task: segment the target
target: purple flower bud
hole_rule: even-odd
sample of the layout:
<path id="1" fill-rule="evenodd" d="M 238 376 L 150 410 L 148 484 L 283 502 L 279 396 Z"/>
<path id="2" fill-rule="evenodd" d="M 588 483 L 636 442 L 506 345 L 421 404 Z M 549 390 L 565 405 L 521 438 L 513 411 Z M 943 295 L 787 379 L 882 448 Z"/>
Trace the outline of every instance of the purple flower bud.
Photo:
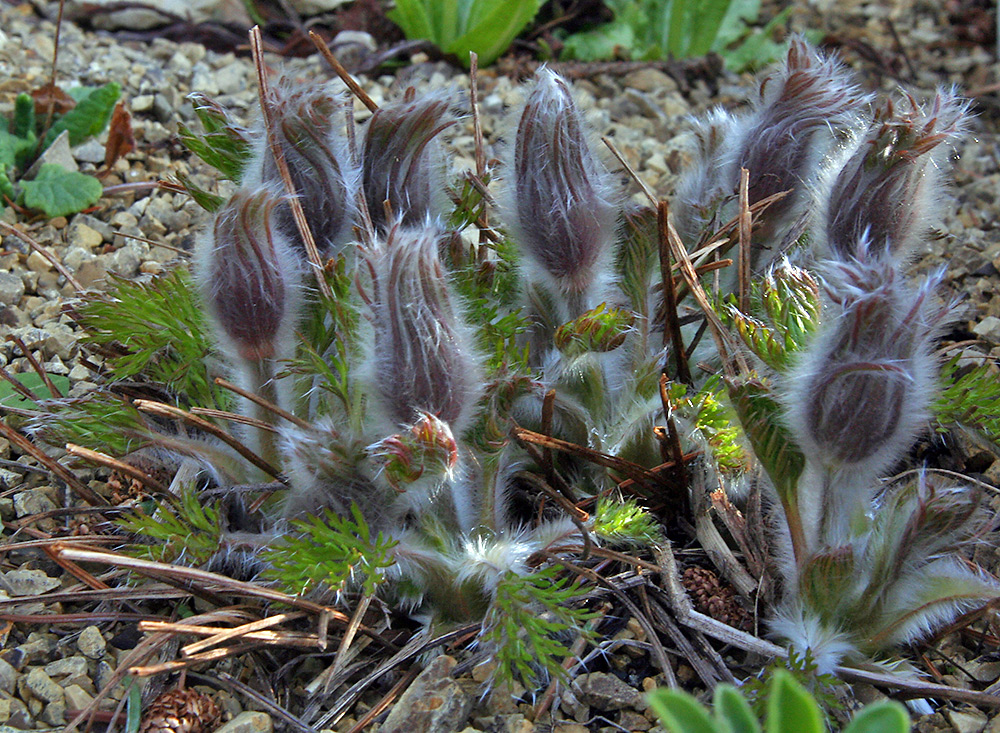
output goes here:
<path id="1" fill-rule="evenodd" d="M 332 93 L 320 85 L 294 91 L 286 84 L 272 88 L 269 104 L 271 132 L 276 139 L 289 170 L 291 178 L 320 253 L 328 257 L 350 239 L 355 207 L 358 173 L 352 165 L 339 131 L 343 124 L 344 96 Z M 258 144 L 258 155 L 247 171 L 246 184 L 253 187 L 262 182 L 284 188 L 266 131 L 260 130 Z M 290 209 L 286 204 L 276 214 L 278 226 L 304 248 Z"/>
<path id="2" fill-rule="evenodd" d="M 800 361 L 787 376 L 786 419 L 808 460 L 827 467 L 849 467 L 872 475 L 896 459 L 909 446 L 926 417 L 934 392 L 935 365 L 930 346 L 949 309 L 933 302 L 932 293 L 942 276 L 931 277 L 916 289 L 898 272 L 896 263 L 886 254 L 872 255 L 868 242 L 862 239 L 852 260 L 824 262 L 821 272 L 827 301 L 823 323 L 814 341 L 801 354 Z"/>
<path id="3" fill-rule="evenodd" d="M 365 254 L 373 288 L 369 301 L 374 334 L 372 382 L 393 425 L 411 424 L 419 413 L 428 413 L 450 424 L 457 435 L 468 425 L 482 390 L 480 368 L 472 344 L 472 335 L 462 321 L 438 254 L 439 230 L 429 224 L 419 229 L 405 228 L 398 223 Z"/>
<path id="4" fill-rule="evenodd" d="M 199 248 L 196 267 L 209 310 L 217 324 L 225 344 L 229 345 L 239 358 L 253 362 L 273 357 L 284 352 L 292 340 L 303 270 L 301 258 L 285 233 L 274 225 L 277 207 L 286 205 L 286 198 L 269 186 L 255 189 L 242 189 L 217 211 L 212 225 Z"/>
<path id="5" fill-rule="evenodd" d="M 828 257 L 848 257 L 856 242 L 865 235 L 876 248 L 888 247 L 896 255 L 909 251 L 923 233 L 929 216 L 935 208 L 939 167 L 952 142 L 966 130 L 970 104 L 949 90 L 937 92 L 930 109 L 922 110 L 912 97 L 908 97 L 902 110 L 890 102 L 877 112 L 871 125 L 842 165 L 832 167 L 819 189 L 817 199 L 820 218 L 818 233 L 821 244 L 824 238 Z"/>
<path id="6" fill-rule="evenodd" d="M 450 95 L 441 93 L 429 94 L 414 100 L 410 89 L 403 100 L 387 104 L 374 112 L 365 129 L 362 160 L 362 185 L 370 216 L 377 230 L 387 226 L 385 204 L 387 200 L 395 216 L 408 225 L 420 225 L 430 216 L 443 215 L 447 208 L 443 176 L 444 159 L 436 145 L 436 137 L 455 122 Z"/>
<path id="7" fill-rule="evenodd" d="M 758 98 L 748 114 L 737 117 L 718 112 L 700 132 L 699 160 L 679 187 L 678 230 L 697 240 L 707 227 L 720 226 L 735 215 L 741 167 L 749 170 L 748 195 L 750 205 L 787 190 L 792 192 L 769 207 L 755 231 L 755 242 L 777 245 L 808 204 L 808 189 L 818 176 L 822 159 L 834 141 L 838 130 L 852 125 L 858 110 L 867 100 L 843 65 L 834 59 L 825 58 L 799 38 L 793 40 L 784 63 L 760 83 Z M 754 266 L 759 271 L 777 252 L 765 257 L 757 248 Z"/>
<path id="8" fill-rule="evenodd" d="M 506 219 L 521 250 L 542 279 L 551 283 L 564 295 L 580 295 L 590 290 L 603 274 L 610 246 L 614 239 L 618 208 L 614 200 L 612 178 L 595 157 L 580 113 L 573 102 L 567 82 L 545 67 L 538 71 L 536 84 L 528 98 L 518 123 L 508 172 L 510 192 Z"/>

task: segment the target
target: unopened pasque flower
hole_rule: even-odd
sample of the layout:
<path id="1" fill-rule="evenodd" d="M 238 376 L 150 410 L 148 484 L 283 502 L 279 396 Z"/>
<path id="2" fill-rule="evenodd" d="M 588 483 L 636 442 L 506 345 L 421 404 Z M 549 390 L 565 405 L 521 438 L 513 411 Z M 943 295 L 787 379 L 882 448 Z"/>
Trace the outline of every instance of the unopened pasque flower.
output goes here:
<path id="1" fill-rule="evenodd" d="M 422 413 L 428 413 L 448 423 L 457 436 L 468 426 L 481 392 L 481 373 L 471 334 L 462 320 L 437 251 L 441 231 L 427 222 L 422 228 L 410 228 L 397 223 L 365 253 L 372 290 L 368 297 L 373 334 L 371 381 L 392 426 L 409 425 Z"/>
<path id="2" fill-rule="evenodd" d="M 509 190 L 506 205 L 506 219 L 526 259 L 526 277 L 549 284 L 562 296 L 581 301 L 577 311 L 566 315 L 574 317 L 598 303 L 587 303 L 585 298 L 603 274 L 614 238 L 618 211 L 611 177 L 594 155 L 581 115 L 574 103 L 567 82 L 544 66 L 537 73 L 536 83 L 527 100 L 517 124 L 511 159 L 507 168 Z"/>
<path id="3" fill-rule="evenodd" d="M 772 204 L 755 232 L 754 268 L 761 270 L 780 252 L 765 253 L 761 247 L 777 248 L 790 226 L 804 211 L 809 199 L 809 186 L 816 180 L 823 157 L 835 142 L 837 135 L 856 123 L 858 108 L 867 100 L 845 67 L 834 59 L 825 58 L 799 38 L 793 40 L 784 63 L 762 81 L 751 112 L 740 116 L 716 111 L 699 133 L 699 159 L 678 186 L 677 218 L 679 232 L 693 244 L 710 228 L 719 227 L 735 215 L 741 167 L 749 170 L 748 197 L 751 206 L 775 194 L 790 191 L 783 199 Z"/>
<path id="4" fill-rule="evenodd" d="M 923 109 L 909 96 L 900 105 L 889 101 L 879 110 L 865 133 L 839 164 L 830 167 L 816 193 L 818 220 L 815 228 L 818 246 L 830 257 L 850 257 L 856 242 L 864 236 L 878 249 L 888 248 L 896 255 L 907 254 L 923 233 L 939 199 L 939 169 L 953 142 L 967 129 L 969 103 L 948 90 L 938 92 L 929 107 Z"/>
<path id="5" fill-rule="evenodd" d="M 230 346 L 233 358 L 251 361 L 287 356 L 292 343 L 303 275 L 303 258 L 284 229 L 276 225 L 276 211 L 287 204 L 287 198 L 272 186 L 241 189 L 217 211 L 213 223 L 198 246 L 196 268 L 208 308 L 216 323 L 224 344 Z"/>
<path id="6" fill-rule="evenodd" d="M 252 187 L 263 181 L 282 188 L 283 184 L 272 152 L 270 137 L 274 138 L 288 167 L 290 177 L 321 256 L 330 256 L 350 238 L 355 211 L 358 171 L 351 163 L 341 130 L 345 96 L 329 91 L 325 86 L 307 86 L 296 91 L 287 82 L 272 88 L 269 100 L 270 130 L 258 130 L 257 153 L 247 169 L 245 182 Z M 295 241 L 301 240 L 289 206 L 283 206 L 277 214 L 277 220 L 282 230 Z"/>
<path id="7" fill-rule="evenodd" d="M 370 216 L 377 230 L 387 226 L 386 201 L 394 216 L 408 225 L 420 225 L 430 216 L 444 215 L 448 205 L 443 177 L 443 156 L 437 148 L 437 136 L 455 122 L 450 95 L 442 93 L 425 95 L 414 100 L 411 88 L 402 100 L 387 103 L 374 112 L 364 128 L 362 185 Z"/>

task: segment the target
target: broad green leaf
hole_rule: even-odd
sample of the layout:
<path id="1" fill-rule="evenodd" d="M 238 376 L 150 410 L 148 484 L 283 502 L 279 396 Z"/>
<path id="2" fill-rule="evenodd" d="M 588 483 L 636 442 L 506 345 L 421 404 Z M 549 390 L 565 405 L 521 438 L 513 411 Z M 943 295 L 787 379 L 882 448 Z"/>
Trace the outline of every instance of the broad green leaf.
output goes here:
<path id="1" fill-rule="evenodd" d="M 745 698 L 737 689 L 730 685 L 721 684 L 716 687 L 713 698 L 714 715 L 717 721 L 724 721 L 733 733 L 761 733 L 761 728 Z"/>
<path id="2" fill-rule="evenodd" d="M 790 6 L 783 11 L 776 15 L 765 27 L 754 31 L 748 35 L 743 42 L 731 50 L 724 49 L 716 49 L 723 58 L 727 67 L 736 72 L 746 71 L 763 67 L 781 58 L 787 53 L 789 42 L 785 41 L 779 43 L 774 40 L 775 33 L 778 29 L 786 24 L 792 7 Z M 807 39 L 817 43 L 819 39 L 810 38 L 807 31 Z"/>
<path id="3" fill-rule="evenodd" d="M 633 55 L 632 50 L 637 47 L 635 33 L 631 25 L 625 22 L 616 21 L 600 26 L 598 29 L 576 33 L 566 38 L 561 56 L 563 60 L 597 61 L 613 59 Z"/>
<path id="4" fill-rule="evenodd" d="M 541 0 L 504 0 L 493 5 L 492 9 L 476 26 L 448 44 L 444 51 L 455 54 L 463 65 L 469 66 L 469 51 L 475 51 L 479 57 L 479 62 L 484 66 L 491 64 L 505 51 L 513 40 L 535 16 L 541 6 Z"/>
<path id="5" fill-rule="evenodd" d="M 396 0 L 395 7 L 386 13 L 387 17 L 401 28 L 408 39 L 428 39 L 440 46 L 443 39 L 436 37 L 428 11 L 428 4 L 422 0 Z"/>
<path id="6" fill-rule="evenodd" d="M 37 403 L 24 397 L 8 382 L 5 380 L 0 383 L 0 404 L 9 407 L 24 409 L 33 409 L 38 407 Z M 41 400 L 52 398 L 56 396 L 50 393 L 41 376 L 33 371 L 15 375 L 14 376 L 20 383 Z M 69 391 L 70 384 L 69 379 L 62 375 L 48 375 L 55 388 L 65 394 Z"/>
<path id="7" fill-rule="evenodd" d="M 777 669 L 775 673 L 768 691 L 768 697 L 766 706 L 767 712 L 765 727 L 766 733 L 826 733 L 822 714 L 814 698 L 785 670 Z"/>
<path id="8" fill-rule="evenodd" d="M 16 97 L 14 116 L 11 131 L 16 136 L 27 139 L 34 139 L 36 122 L 35 113 L 35 103 L 31 96 L 26 93 L 21 93 Z"/>
<path id="9" fill-rule="evenodd" d="M 69 134 L 69 144 L 75 146 L 98 134 L 107 126 L 115 105 L 119 98 L 121 89 L 119 83 L 111 82 L 104 86 L 91 90 L 79 99 L 73 110 L 58 118 L 46 134 L 44 147 L 48 147 L 62 131 L 67 130 Z M 69 95 L 74 96 L 74 90 L 70 90 Z"/>
<path id="10" fill-rule="evenodd" d="M 894 701 L 886 701 L 865 706 L 851 721 L 842 733 L 907 733 L 910 729 L 910 719 L 903 705 Z"/>
<path id="11" fill-rule="evenodd" d="M 726 47 L 735 42 L 747 34 L 748 25 L 756 22 L 760 11 L 761 0 L 732 0 L 727 9 L 726 13 L 719 26 L 712 49 L 717 52 L 723 52 Z"/>
<path id="12" fill-rule="evenodd" d="M 658 689 L 649 694 L 648 698 L 650 705 L 665 727 L 672 733 L 731 733 L 726 723 L 720 724 L 712 719 L 704 706 L 688 693 L 681 691 L 665 689 Z"/>
<path id="13" fill-rule="evenodd" d="M 103 192 L 103 187 L 97 179 L 76 171 L 69 171 L 56 164 L 44 163 L 33 181 L 21 181 L 24 204 L 29 208 L 43 212 L 49 217 L 64 216 L 82 211 L 99 200 Z"/>

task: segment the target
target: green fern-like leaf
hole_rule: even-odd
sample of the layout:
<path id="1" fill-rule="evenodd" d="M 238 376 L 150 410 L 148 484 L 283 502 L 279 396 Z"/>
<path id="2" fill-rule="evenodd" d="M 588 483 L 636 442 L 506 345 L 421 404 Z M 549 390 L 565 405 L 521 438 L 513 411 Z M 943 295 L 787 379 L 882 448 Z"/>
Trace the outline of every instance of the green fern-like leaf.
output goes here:
<path id="1" fill-rule="evenodd" d="M 328 510 L 324 518 L 313 516 L 291 523 L 298 534 L 284 537 L 281 542 L 265 553 L 272 567 L 266 574 L 294 594 L 303 594 L 314 589 L 324 587 L 338 592 L 351 584 L 359 584 L 365 592 L 371 593 L 385 581 L 387 570 L 395 564 L 394 548 L 398 542 L 381 534 L 373 537 L 360 509 L 354 504 L 351 517 L 342 517 Z"/>
<path id="2" fill-rule="evenodd" d="M 694 395 L 688 395 L 688 387 L 681 383 L 669 383 L 668 394 L 672 407 L 698 431 L 707 443 L 719 469 L 725 472 L 738 473 L 746 471 L 751 459 L 741 442 L 737 419 L 725 396 L 721 379 L 713 375 Z"/>
<path id="3" fill-rule="evenodd" d="M 209 368 L 213 351 L 203 308 L 187 269 L 178 268 L 145 284 L 117 279 L 106 294 L 93 296 L 80 307 L 78 318 L 87 334 L 84 342 L 117 354 L 108 360 L 115 380 L 130 379 L 140 376 L 166 385 L 190 404 L 224 409 L 229 403 L 228 394 L 214 384 Z"/>
<path id="4" fill-rule="evenodd" d="M 569 654 L 569 649 L 558 636 L 565 638 L 568 631 L 590 637 L 594 634 L 585 624 L 596 615 L 580 606 L 582 592 L 579 585 L 559 576 L 559 568 L 546 566 L 524 576 L 509 571 L 497 583 L 493 602 L 483 622 L 483 641 L 495 650 L 497 665 L 495 679 L 499 682 L 510 682 L 517 678 L 530 687 L 543 673 L 562 680 L 567 675 L 560 662 Z"/>
<path id="5" fill-rule="evenodd" d="M 941 373 L 942 390 L 933 407 L 933 412 L 941 425 L 958 424 L 977 430 L 995 444 L 1000 444 L 1000 378 L 994 365 L 987 361 L 971 368 L 963 368 L 960 364 L 959 357 L 955 357 L 944 366 Z"/>
<path id="6" fill-rule="evenodd" d="M 657 541 L 661 536 L 660 528 L 654 518 L 633 500 L 601 498 L 598 502 L 594 518 L 593 530 L 596 535 L 607 542 L 618 544 L 648 544 Z"/>
<path id="7" fill-rule="evenodd" d="M 253 150 L 249 132 L 233 120 L 226 109 L 203 94 L 195 93 L 190 96 L 195 112 L 204 130 L 204 134 L 198 134 L 180 123 L 178 133 L 183 144 L 192 152 L 228 178 L 236 182 L 241 181 L 243 170 Z"/>
<path id="8" fill-rule="evenodd" d="M 126 551 L 134 556 L 159 562 L 174 563 L 196 566 L 205 563 L 219 550 L 222 540 L 222 531 L 218 505 L 201 505 L 198 498 L 199 493 L 193 486 L 181 491 L 179 501 L 174 505 L 160 504 L 153 513 L 147 514 L 140 509 L 135 514 L 116 521 L 121 528 L 146 539 L 149 543 L 130 545 Z"/>

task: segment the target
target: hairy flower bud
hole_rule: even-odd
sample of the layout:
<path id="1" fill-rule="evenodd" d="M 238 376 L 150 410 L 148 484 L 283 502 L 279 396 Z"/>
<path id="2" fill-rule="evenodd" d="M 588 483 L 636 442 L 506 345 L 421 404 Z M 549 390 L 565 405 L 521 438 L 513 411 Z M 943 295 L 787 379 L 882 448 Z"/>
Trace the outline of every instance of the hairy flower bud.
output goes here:
<path id="1" fill-rule="evenodd" d="M 758 98 L 749 113 L 740 117 L 717 112 L 699 134 L 699 160 L 678 187 L 678 230 L 695 241 L 708 229 L 720 226 L 735 215 L 741 167 L 749 171 L 748 196 L 750 206 L 778 193 L 792 192 L 770 206 L 755 231 L 755 243 L 776 247 L 808 204 L 808 187 L 816 180 L 823 157 L 834 142 L 837 129 L 849 127 L 866 100 L 846 69 L 837 60 L 825 58 L 799 38 L 793 40 L 784 64 L 760 83 Z M 754 259 L 754 269 L 761 270 L 779 253 L 764 254 L 758 246 Z"/>
<path id="2" fill-rule="evenodd" d="M 467 426 L 481 392 L 480 368 L 472 344 L 472 336 L 461 319 L 437 251 L 441 231 L 429 224 L 419 229 L 406 228 L 398 223 L 366 253 L 372 288 L 369 302 L 374 333 L 372 380 L 389 417 L 395 425 L 412 423 L 418 413 L 428 413 L 450 424 L 457 435 Z"/>
<path id="3" fill-rule="evenodd" d="M 385 208 L 387 200 L 394 215 L 408 225 L 419 225 L 429 217 L 444 214 L 448 203 L 444 200 L 443 157 L 436 146 L 437 135 L 455 122 L 450 95 L 441 93 L 429 94 L 419 99 L 412 98 L 412 88 L 402 100 L 387 104 L 376 110 L 366 125 L 363 144 L 362 185 L 370 216 L 377 231 L 388 224 Z"/>
<path id="4" fill-rule="evenodd" d="M 344 96 L 332 93 L 325 86 L 311 86 L 297 91 L 284 84 L 272 89 L 269 102 L 270 135 L 276 140 L 289 171 L 290 177 L 321 255 L 330 256 L 349 239 L 354 216 L 358 173 L 352 164 L 339 134 L 344 106 Z M 268 130 L 260 130 L 258 142 L 258 153 L 247 172 L 246 184 L 252 186 L 262 182 L 283 187 L 278 167 L 272 152 Z M 290 209 L 286 204 L 277 213 L 278 226 L 293 240 L 302 243 Z"/>
<path id="5" fill-rule="evenodd" d="M 536 84 L 529 96 L 518 122 L 508 172 L 510 190 L 506 218 L 532 270 L 527 274 L 552 284 L 563 296 L 579 296 L 591 290 L 603 274 L 610 246 L 614 239 L 618 207 L 613 200 L 613 184 L 609 173 L 601 166 L 590 145 L 582 117 L 575 105 L 566 82 L 551 70 L 543 68 L 538 71 Z"/>
<path id="6" fill-rule="evenodd" d="M 825 262 L 821 273 L 828 302 L 822 327 L 811 345 L 804 350 L 798 363 L 787 376 L 786 418 L 807 457 L 816 464 L 833 467 L 850 467 L 853 471 L 872 475 L 897 458 L 914 438 L 933 398 L 935 367 L 930 345 L 949 310 L 934 303 L 931 295 L 941 276 L 930 277 L 920 288 L 913 288 L 897 270 L 897 264 L 886 254 L 872 255 L 867 241 L 860 240 L 856 259 Z"/>
<path id="7" fill-rule="evenodd" d="M 368 454 L 380 463 L 387 481 L 396 491 L 404 492 L 413 484 L 422 479 L 428 479 L 440 483 L 452 473 L 458 461 L 458 445 L 448 424 L 432 414 L 422 412 L 418 419 L 407 431 L 392 435 L 377 442 L 367 449 Z"/>
<path id="8" fill-rule="evenodd" d="M 817 192 L 817 209 L 819 213 L 818 238 L 821 248 L 825 243 L 826 257 L 849 257 L 856 242 L 865 235 L 877 249 L 889 248 L 896 255 L 908 252 L 923 233 L 938 198 L 937 185 L 940 165 L 950 146 L 966 129 L 970 105 L 949 90 L 938 92 L 929 108 L 923 111 L 912 97 L 907 97 L 904 108 L 889 101 L 876 114 L 866 133 L 839 166 L 832 166 Z"/>
<path id="9" fill-rule="evenodd" d="M 213 222 L 198 249 L 196 267 L 209 310 L 217 324 L 224 342 L 230 346 L 239 358 L 251 362 L 280 356 L 292 341 L 303 271 L 302 259 L 284 231 L 275 225 L 276 211 L 287 204 L 287 199 L 273 188 L 265 186 L 256 189 L 242 188 L 217 211 Z"/>

